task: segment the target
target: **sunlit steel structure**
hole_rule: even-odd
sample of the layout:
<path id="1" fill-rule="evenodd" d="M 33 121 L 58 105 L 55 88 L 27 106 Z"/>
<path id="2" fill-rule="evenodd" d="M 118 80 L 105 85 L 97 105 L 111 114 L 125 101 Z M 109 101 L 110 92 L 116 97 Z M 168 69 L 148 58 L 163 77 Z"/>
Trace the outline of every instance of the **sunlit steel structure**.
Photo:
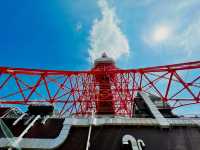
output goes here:
<path id="1" fill-rule="evenodd" d="M 200 104 L 200 61 L 152 67 L 135 69 L 123 69 L 117 68 L 114 61 L 103 53 L 102 57 L 96 60 L 92 69 L 87 71 L 63 71 L 51 70 L 29 69 L 4 67 L 0 67 L 0 104 L 18 104 L 22 105 L 39 104 L 50 104 L 54 105 L 56 111 L 59 116 L 87 116 L 92 114 L 92 112 L 99 114 L 111 114 L 115 115 L 133 117 L 134 113 L 135 102 L 134 99 L 138 92 L 142 91 L 151 95 L 158 96 L 162 100 L 162 104 L 159 105 L 160 109 L 173 109 L 187 105 L 196 104 Z"/>

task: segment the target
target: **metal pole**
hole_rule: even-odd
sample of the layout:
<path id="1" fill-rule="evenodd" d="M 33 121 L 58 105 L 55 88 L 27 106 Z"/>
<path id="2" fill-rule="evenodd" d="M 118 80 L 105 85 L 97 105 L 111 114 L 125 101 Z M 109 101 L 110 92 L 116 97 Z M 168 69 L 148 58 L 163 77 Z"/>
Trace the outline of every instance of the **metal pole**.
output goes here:
<path id="1" fill-rule="evenodd" d="M 91 135 L 92 125 L 94 119 L 95 113 L 93 110 L 92 113 L 91 120 L 88 133 L 87 143 L 86 146 L 86 150 L 89 150 L 90 144 L 90 139 Z"/>
<path id="2" fill-rule="evenodd" d="M 88 135 L 87 144 L 86 146 L 86 150 L 89 150 L 90 144 L 90 137 L 91 135 L 92 125 L 90 124 Z"/>

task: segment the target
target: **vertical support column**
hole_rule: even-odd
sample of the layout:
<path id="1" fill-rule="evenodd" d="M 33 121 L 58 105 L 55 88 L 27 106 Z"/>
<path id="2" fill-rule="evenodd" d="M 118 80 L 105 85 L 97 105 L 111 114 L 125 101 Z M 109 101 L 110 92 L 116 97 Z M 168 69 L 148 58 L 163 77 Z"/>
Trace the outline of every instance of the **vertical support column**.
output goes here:
<path id="1" fill-rule="evenodd" d="M 95 75 L 95 83 L 96 81 L 99 87 L 99 95 L 97 99 L 96 114 L 103 115 L 111 115 L 115 114 L 115 110 L 114 105 L 112 92 L 111 87 L 110 79 L 114 78 L 113 77 L 112 73 L 107 73 L 111 70 L 116 70 L 115 63 L 115 62 L 104 53 L 101 57 L 95 60 L 94 65 L 93 71 L 98 71 L 99 73 Z"/>
<path id="2" fill-rule="evenodd" d="M 108 75 L 102 74 L 103 75 L 99 75 L 99 78 L 98 76 L 97 80 L 99 84 L 99 96 L 97 104 L 97 114 L 114 114 L 113 102 L 111 101 L 113 101 L 113 97 L 112 93 L 111 88 L 109 77 Z"/>

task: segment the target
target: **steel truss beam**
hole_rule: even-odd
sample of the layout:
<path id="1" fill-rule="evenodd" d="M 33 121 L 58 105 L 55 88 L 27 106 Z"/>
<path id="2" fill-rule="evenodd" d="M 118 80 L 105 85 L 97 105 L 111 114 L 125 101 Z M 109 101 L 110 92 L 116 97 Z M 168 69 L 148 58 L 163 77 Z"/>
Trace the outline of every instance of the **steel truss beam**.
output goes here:
<path id="1" fill-rule="evenodd" d="M 134 104 L 134 98 L 138 91 L 142 91 L 160 97 L 163 103 L 160 107 L 165 107 L 166 102 L 171 108 L 175 108 L 187 105 L 196 104 L 200 103 L 200 61 L 186 63 L 169 65 L 145 68 L 124 70 L 120 69 L 112 69 L 101 71 L 103 70 L 79 71 L 64 71 L 44 70 L 28 69 L 16 68 L 0 67 L 0 104 L 17 104 L 28 105 L 34 103 L 49 103 L 54 105 L 59 115 L 91 115 L 92 112 L 96 110 L 98 99 L 101 93 L 99 93 L 99 86 L 95 79 L 98 74 L 105 74 L 110 78 L 110 82 L 113 99 L 112 101 L 114 106 L 116 115 L 131 116 L 133 115 L 132 109 Z"/>

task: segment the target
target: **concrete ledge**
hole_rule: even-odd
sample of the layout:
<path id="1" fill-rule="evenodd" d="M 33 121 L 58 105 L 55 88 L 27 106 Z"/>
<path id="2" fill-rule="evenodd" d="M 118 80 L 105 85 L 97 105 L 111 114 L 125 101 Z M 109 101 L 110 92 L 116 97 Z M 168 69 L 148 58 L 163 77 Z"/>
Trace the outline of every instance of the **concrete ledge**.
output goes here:
<path id="1" fill-rule="evenodd" d="M 106 125 L 128 125 L 139 126 L 137 125 L 144 126 L 160 126 L 159 121 L 158 123 L 157 119 L 149 118 L 66 118 L 65 123 L 69 123 L 74 126 L 88 126 L 91 124 L 95 126 Z M 194 119 L 196 118 L 165 118 L 171 127 L 172 126 L 198 126 L 198 123 L 200 123 L 200 118 Z"/>

